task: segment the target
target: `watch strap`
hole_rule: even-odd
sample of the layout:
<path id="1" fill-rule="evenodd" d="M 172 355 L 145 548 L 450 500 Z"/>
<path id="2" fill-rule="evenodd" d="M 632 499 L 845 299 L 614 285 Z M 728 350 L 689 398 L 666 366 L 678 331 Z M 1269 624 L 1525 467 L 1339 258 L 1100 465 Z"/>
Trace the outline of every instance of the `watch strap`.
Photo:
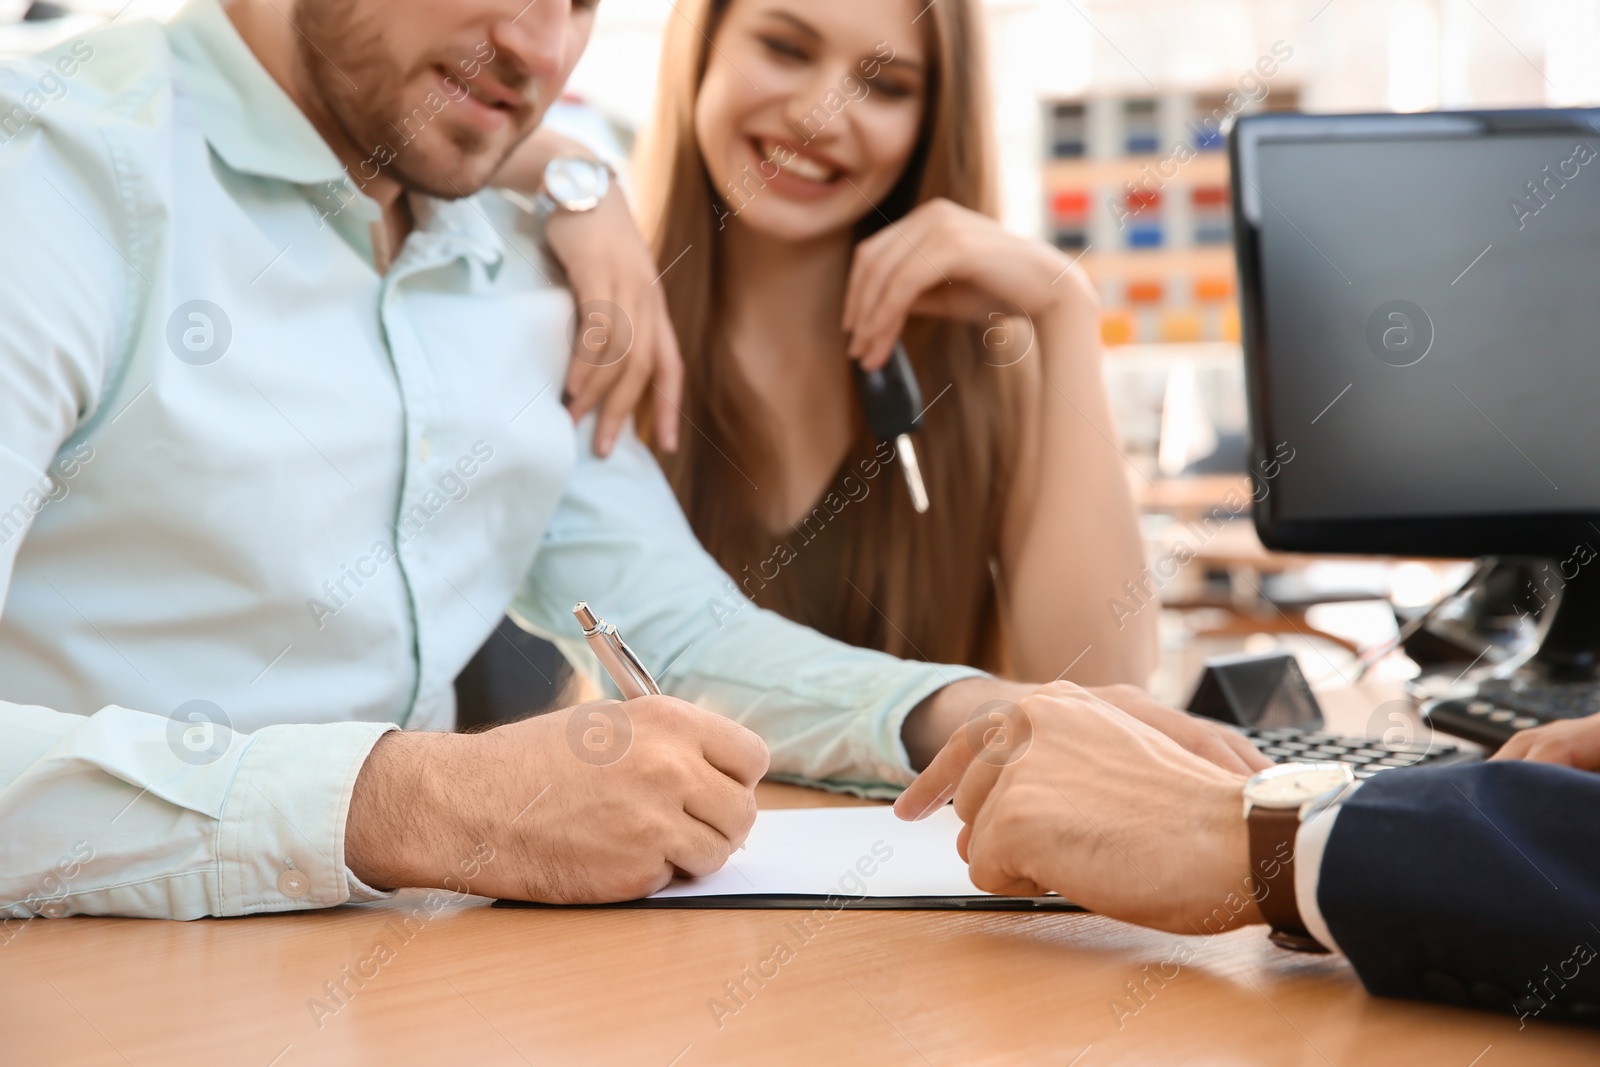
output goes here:
<path id="1" fill-rule="evenodd" d="M 534 216 L 541 224 L 546 222 L 560 210 L 559 206 L 542 187 L 531 196 L 531 203 Z"/>
<path id="2" fill-rule="evenodd" d="M 1257 904 L 1262 916 L 1271 927 L 1271 940 L 1280 947 L 1309 952 L 1325 952 L 1329 951 L 1308 932 L 1300 913 L 1296 895 L 1294 865 L 1296 839 L 1301 823 L 1300 808 L 1271 808 L 1252 806 L 1247 818 L 1248 839 L 1252 874 L 1260 888 Z"/>

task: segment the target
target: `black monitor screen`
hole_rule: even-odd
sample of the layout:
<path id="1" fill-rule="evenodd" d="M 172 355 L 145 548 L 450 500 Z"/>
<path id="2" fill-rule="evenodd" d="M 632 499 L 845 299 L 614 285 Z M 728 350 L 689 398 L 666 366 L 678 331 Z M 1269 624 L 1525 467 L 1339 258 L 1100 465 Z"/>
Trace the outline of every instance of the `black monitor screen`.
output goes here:
<path id="1" fill-rule="evenodd" d="M 1235 138 L 1235 194 L 1240 230 L 1255 446 L 1260 457 L 1293 457 L 1272 470 L 1261 510 L 1263 536 L 1289 547 L 1336 551 L 1404 551 L 1440 555 L 1559 551 L 1582 529 L 1600 546 L 1600 463 L 1600 137 L 1593 112 L 1553 112 L 1498 126 L 1483 116 L 1284 117 Z"/>

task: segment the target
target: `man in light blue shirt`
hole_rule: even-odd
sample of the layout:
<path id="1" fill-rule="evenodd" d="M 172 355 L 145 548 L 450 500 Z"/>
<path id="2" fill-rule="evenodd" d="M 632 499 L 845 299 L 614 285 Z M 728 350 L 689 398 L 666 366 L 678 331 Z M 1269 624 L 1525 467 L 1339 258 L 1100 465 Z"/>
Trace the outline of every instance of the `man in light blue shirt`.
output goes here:
<path id="1" fill-rule="evenodd" d="M 962 668 L 905 662 L 835 643 L 750 605 L 698 546 L 646 450 L 630 435 L 602 462 L 560 405 L 573 303 L 542 248 L 537 220 L 483 187 L 557 93 L 586 41 L 594 5 L 563 2 L 310 0 L 282 9 L 271 0 L 194 0 L 169 26 L 131 20 L 0 72 L 0 788 L 0 906 L 16 918 L 79 913 L 189 917 L 320 907 L 469 875 L 476 891 L 551 900 L 619 899 L 654 890 L 675 870 L 714 871 L 750 828 L 753 784 L 768 768 L 779 776 L 883 795 L 904 784 L 976 707 L 1030 691 Z M 454 735 L 453 679 L 508 608 L 596 674 L 569 615 L 583 597 L 619 625 L 673 696 L 551 716 L 473 736 Z"/>

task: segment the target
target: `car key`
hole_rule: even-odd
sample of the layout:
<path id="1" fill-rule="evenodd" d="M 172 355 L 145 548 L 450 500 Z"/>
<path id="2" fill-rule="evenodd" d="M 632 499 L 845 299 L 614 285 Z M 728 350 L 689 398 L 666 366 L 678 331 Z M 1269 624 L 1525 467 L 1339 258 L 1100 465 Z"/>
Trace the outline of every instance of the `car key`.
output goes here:
<path id="1" fill-rule="evenodd" d="M 870 372 L 863 371 L 858 364 L 852 364 L 859 398 L 870 429 L 878 441 L 894 443 L 901 462 L 914 507 L 919 514 L 928 512 L 929 501 L 916 451 L 910 435 L 920 428 L 923 411 L 921 391 L 903 343 L 897 341 L 890 359 L 883 368 Z"/>

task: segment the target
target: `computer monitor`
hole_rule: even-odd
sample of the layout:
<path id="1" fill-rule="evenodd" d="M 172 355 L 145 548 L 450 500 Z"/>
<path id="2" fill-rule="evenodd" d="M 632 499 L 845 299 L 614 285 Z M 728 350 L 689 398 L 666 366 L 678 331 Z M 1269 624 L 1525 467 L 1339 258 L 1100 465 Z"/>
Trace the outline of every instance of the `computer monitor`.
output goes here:
<path id="1" fill-rule="evenodd" d="M 1442 557 L 1523 556 L 1555 559 L 1567 585 L 1563 618 L 1584 605 L 1586 632 L 1568 634 L 1593 664 L 1600 614 L 1600 108 L 1398 115 L 1262 115 L 1238 119 L 1229 145 L 1258 531 L 1264 544 L 1279 550 Z"/>

